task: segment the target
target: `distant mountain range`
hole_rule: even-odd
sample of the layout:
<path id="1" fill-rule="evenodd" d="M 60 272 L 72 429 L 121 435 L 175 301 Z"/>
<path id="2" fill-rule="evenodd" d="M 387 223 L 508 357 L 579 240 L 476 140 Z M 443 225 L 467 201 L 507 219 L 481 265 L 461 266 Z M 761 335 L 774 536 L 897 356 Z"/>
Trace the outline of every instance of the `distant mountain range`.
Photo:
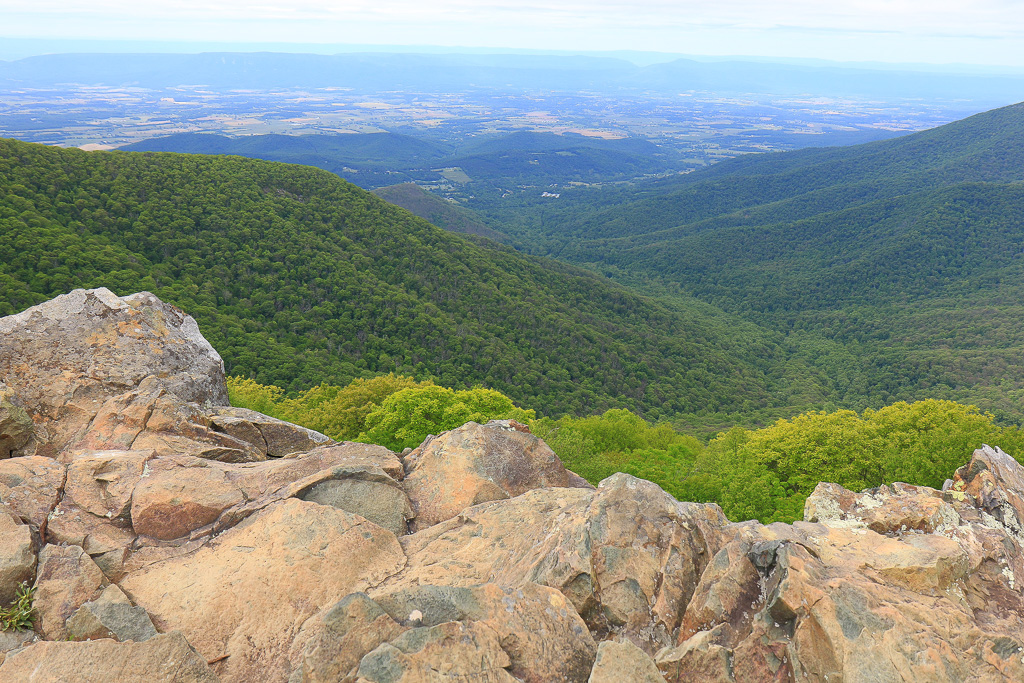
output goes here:
<path id="1" fill-rule="evenodd" d="M 122 147 L 125 151 L 167 151 L 188 153 L 229 154 L 314 166 L 331 171 L 364 188 L 370 189 L 406 182 L 446 183 L 481 182 L 490 187 L 526 184 L 542 187 L 555 182 L 606 182 L 662 173 L 682 166 L 680 154 L 639 138 L 605 139 L 574 134 L 527 132 L 485 136 L 457 144 L 434 141 L 386 131 L 382 133 L 331 135 L 255 135 L 232 137 L 206 133 L 184 133 L 147 140 Z M 454 181 L 443 171 L 447 169 L 459 169 Z"/>
<path id="2" fill-rule="evenodd" d="M 689 90 L 707 90 L 725 94 L 754 93 L 801 96 L 876 96 L 888 98 L 950 98 L 952 93 L 986 107 L 1024 99 L 1024 75 L 895 70 L 740 61 L 699 61 L 683 59 L 639 67 L 623 59 L 589 56 L 358 53 L 327 55 L 258 52 L 193 54 L 67 54 L 43 55 L 0 64 L 0 83 L 8 87 L 46 87 L 68 82 L 160 88 L 185 84 L 201 84 L 216 88 L 337 87 L 371 91 L 396 90 L 431 93 L 461 91 L 465 87 L 538 90 L 650 91 L 671 94 Z"/>

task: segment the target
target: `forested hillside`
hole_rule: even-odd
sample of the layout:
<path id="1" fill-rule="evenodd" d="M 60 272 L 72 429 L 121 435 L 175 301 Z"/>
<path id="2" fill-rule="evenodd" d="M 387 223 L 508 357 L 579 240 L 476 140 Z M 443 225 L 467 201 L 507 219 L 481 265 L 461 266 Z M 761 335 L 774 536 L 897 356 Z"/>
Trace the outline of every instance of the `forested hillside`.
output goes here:
<path id="1" fill-rule="evenodd" d="M 787 335 L 794 348 L 828 375 L 840 406 L 878 407 L 891 400 L 930 397 L 967 399 L 1015 419 L 1021 416 L 1020 389 L 1024 384 L 1024 327 L 1019 303 L 1024 297 L 1024 105 L 1014 105 L 921 133 L 852 147 L 745 156 L 679 178 L 614 190 L 568 192 L 558 205 L 517 206 L 492 200 L 477 203 L 491 218 L 505 217 L 508 232 L 537 251 L 590 266 L 634 284 L 691 295 Z"/>
<path id="2" fill-rule="evenodd" d="M 483 238 L 470 240 L 439 229 L 323 170 L 241 158 L 161 153 L 85 152 L 3 140 L 0 146 L 0 314 L 5 315 L 77 287 L 105 286 L 121 294 L 147 289 L 190 312 L 225 360 L 229 372 L 293 390 L 396 371 L 449 386 L 487 385 L 545 414 L 590 413 L 620 406 L 653 418 L 689 413 L 739 412 L 776 408 L 786 413 L 824 400 L 817 378 L 804 364 L 786 359 L 779 336 L 695 302 L 661 305 L 592 274 L 552 261 L 526 257 Z"/>
<path id="3" fill-rule="evenodd" d="M 639 138 L 605 139 L 573 134 L 524 132 L 484 135 L 478 139 L 444 142 L 401 134 L 385 132 L 362 134 L 309 135 L 296 136 L 275 134 L 234 137 L 200 133 L 184 133 L 146 140 L 123 147 L 124 151 L 165 151 L 187 153 L 228 154 L 315 166 L 333 172 L 362 187 L 370 189 L 411 181 L 446 183 L 445 169 L 457 169 L 461 183 L 472 182 L 479 190 L 503 192 L 505 188 L 524 183 L 531 186 L 546 186 L 551 183 L 611 181 L 664 172 L 672 168 L 689 166 L 677 151 Z"/>

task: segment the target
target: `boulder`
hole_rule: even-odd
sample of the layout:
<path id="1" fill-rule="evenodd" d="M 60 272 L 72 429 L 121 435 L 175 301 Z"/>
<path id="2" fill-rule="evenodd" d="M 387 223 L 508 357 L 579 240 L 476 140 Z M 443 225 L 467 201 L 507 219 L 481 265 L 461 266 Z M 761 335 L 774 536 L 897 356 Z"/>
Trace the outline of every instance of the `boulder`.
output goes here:
<path id="1" fill-rule="evenodd" d="M 613 633 L 626 637 L 650 654 L 674 641 L 681 617 L 704 567 L 721 547 L 721 529 L 728 523 L 717 506 L 678 502 L 654 484 L 620 473 L 603 481 L 596 491 L 576 488 L 537 489 L 508 500 L 494 501 L 469 508 L 456 517 L 402 539 L 409 562 L 405 571 L 369 593 L 375 597 L 424 584 L 468 587 L 489 582 L 516 589 L 530 581 L 561 591 L 599 639 Z"/>
<path id="2" fill-rule="evenodd" d="M 45 538 L 51 543 L 81 546 L 91 556 L 120 551 L 123 555 L 137 536 L 132 530 L 130 509 L 133 492 L 143 474 L 147 463 L 153 456 L 152 451 L 105 451 L 85 454 L 75 459 L 69 464 L 61 498 L 50 517 Z"/>
<path id="3" fill-rule="evenodd" d="M 508 669 L 518 680 L 530 683 L 586 682 L 593 665 L 597 647 L 584 622 L 561 593 L 551 588 L 532 583 L 512 588 L 489 583 L 470 588 L 445 586 L 418 586 L 379 596 L 377 601 L 394 619 L 408 626 L 435 626 L 450 621 L 469 621 L 485 625 L 498 635 L 501 646 L 511 660 Z"/>
<path id="4" fill-rule="evenodd" d="M 293 642 L 291 659 L 293 670 L 288 683 L 353 683 L 356 679 L 356 671 L 362 658 L 383 643 L 396 637 L 406 629 L 389 616 L 382 608 L 364 593 L 358 592 L 349 595 L 329 609 L 307 620 Z"/>
<path id="5" fill-rule="evenodd" d="M 649 655 L 627 640 L 619 641 L 608 640 L 600 644 L 592 671 L 588 679 L 589 683 L 666 683 L 664 678 Z"/>
<path id="6" fill-rule="evenodd" d="M 36 616 L 36 631 L 47 639 L 62 640 L 67 637 L 65 621 L 85 603 L 99 596 L 105 575 L 81 547 L 47 545 L 40 551 L 33 606 Z"/>
<path id="7" fill-rule="evenodd" d="M 273 457 L 281 457 L 296 453 L 302 453 L 317 447 L 333 443 L 330 438 L 318 432 L 247 409 L 227 406 L 211 408 L 207 413 L 215 429 L 246 442 L 261 445 L 265 455 Z"/>
<path id="8" fill-rule="evenodd" d="M 949 493 L 956 499 L 970 501 L 972 505 L 996 519 L 1019 543 L 1024 544 L 1024 470 L 1018 462 L 998 448 L 985 446 L 975 451 L 970 462 L 956 471 Z"/>
<path id="9" fill-rule="evenodd" d="M 573 479 L 552 450 L 523 426 L 508 419 L 481 425 L 471 422 L 426 441 L 403 458 L 406 471 L 404 484 L 415 514 L 414 530 L 422 529 L 455 516 L 467 507 L 488 501 L 513 497 L 535 488 L 578 486 L 578 478 Z"/>
<path id="10" fill-rule="evenodd" d="M 246 462 L 264 460 L 267 455 L 261 438 L 256 445 L 217 430 L 208 413 L 210 409 L 182 399 L 168 390 L 165 380 L 148 376 L 134 389 L 106 400 L 99 408 L 94 419 L 67 448 L 74 453 L 92 450 L 150 450 L 157 455 L 172 455 L 181 454 L 229 462 Z"/>
<path id="11" fill-rule="evenodd" d="M 33 584 L 36 566 L 36 543 L 30 529 L 12 514 L 0 508 L 0 606 L 5 606 L 14 601 L 19 587 L 22 583 Z"/>
<path id="12" fill-rule="evenodd" d="M 149 462 L 146 473 L 136 484 L 131 501 L 131 516 L 133 529 L 138 534 L 159 540 L 172 540 L 187 536 L 199 529 L 212 525 L 224 511 L 245 501 L 245 496 L 230 476 L 232 467 L 189 456 L 175 456 L 155 459 Z"/>
<path id="13" fill-rule="evenodd" d="M 686 610 L 676 646 L 658 652 L 657 663 L 668 681 L 707 680 L 815 680 L 942 681 L 1023 680 L 1024 597 L 1016 580 L 1024 570 L 1021 548 L 1014 535 L 1013 519 L 1008 526 L 987 511 L 1011 507 L 1020 466 L 988 453 L 975 454 L 996 466 L 960 469 L 962 485 L 947 492 L 900 484 L 854 493 L 835 485 L 819 484 L 804 510 L 809 521 L 792 525 L 744 523 L 727 529 L 730 540 L 707 567 Z M 968 494 L 972 481 L 997 471 L 990 484 Z"/>
<path id="14" fill-rule="evenodd" d="M 0 376 L 35 423 L 32 439 L 13 454 L 55 456 L 82 434 L 107 400 L 136 388 L 148 376 L 160 378 L 167 390 L 183 401 L 206 405 L 228 405 L 222 359 L 202 336 L 194 319 L 146 292 L 120 298 L 105 288 L 89 290 L 77 290 L 0 320 Z"/>
<path id="15" fill-rule="evenodd" d="M 298 483 L 294 488 L 298 489 L 294 495 L 299 499 L 335 507 L 360 515 L 399 536 L 406 534 L 408 519 L 412 517 L 411 506 L 401 485 L 390 477 L 376 465 L 354 467 L 340 466 L 322 471 Z"/>
<path id="16" fill-rule="evenodd" d="M 401 634 L 391 642 L 383 644 L 362 658 L 357 671 L 358 680 L 362 683 L 408 683 L 452 681 L 472 681 L 482 683 L 515 683 L 516 679 L 507 670 L 511 663 L 509 657 L 502 648 L 497 634 L 482 623 L 445 622 L 436 626 L 415 628 Z"/>
<path id="17" fill-rule="evenodd" d="M 283 680 L 291 673 L 290 647 L 305 621 L 319 611 L 332 607 L 340 596 L 367 589 L 399 571 L 406 560 L 394 534 L 358 516 L 335 508 L 291 498 L 274 503 L 192 552 L 169 557 L 130 572 L 119 584 L 132 601 L 148 611 L 159 631 L 181 630 L 206 660 L 217 660 L 216 670 L 226 681 Z"/>
<path id="18" fill-rule="evenodd" d="M 142 642 L 157 635 L 154 625 L 144 609 L 133 605 L 117 585 L 109 585 L 96 600 L 84 603 L 66 622 L 68 637 L 73 640 L 88 640 L 106 638 L 112 638 L 121 642 L 129 641 Z"/>
<path id="19" fill-rule="evenodd" d="M 42 641 L 8 655 L 0 666 L 0 681 L 31 681 L 35 683 L 63 683 L 69 681 L 78 681 L 82 683 L 101 683 L 111 681 L 119 683 L 218 683 L 219 679 L 179 632 L 156 636 L 142 643 L 120 643 L 113 640 L 98 640 L 82 642 Z"/>
<path id="20" fill-rule="evenodd" d="M 32 456 L 0 460 L 0 504 L 18 517 L 35 531 L 41 534 L 45 532 L 48 517 L 55 507 L 63 491 L 66 470 L 65 466 L 48 457 Z"/>

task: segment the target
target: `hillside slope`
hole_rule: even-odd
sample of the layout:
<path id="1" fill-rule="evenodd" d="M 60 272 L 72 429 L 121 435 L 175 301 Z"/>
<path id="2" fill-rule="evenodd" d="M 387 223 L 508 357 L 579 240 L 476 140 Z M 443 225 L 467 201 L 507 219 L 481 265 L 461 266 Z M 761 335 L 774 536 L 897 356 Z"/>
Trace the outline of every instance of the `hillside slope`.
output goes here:
<path id="1" fill-rule="evenodd" d="M 520 239 L 531 235 L 562 259 L 597 267 L 631 281 L 654 280 L 780 332 L 810 334 L 840 343 L 850 354 L 842 369 L 829 370 L 844 404 L 862 407 L 873 393 L 883 399 L 935 397 L 969 399 L 1021 415 L 1019 387 L 1024 386 L 1024 368 L 1016 361 L 1024 351 L 1020 303 L 1024 293 L 1024 103 L 905 137 L 846 148 L 822 149 L 742 157 L 680 178 L 614 192 L 578 192 L 567 195 L 557 211 L 549 207 L 544 225 L 510 221 Z"/>
<path id="2" fill-rule="evenodd" d="M 91 153 L 2 140 L 0 152 L 0 314 L 12 313 L 74 287 L 106 286 L 117 292 L 147 290 L 192 312 L 233 373 L 294 389 L 390 371 L 433 377 L 450 386 L 481 382 L 549 415 L 625 407 L 654 418 L 681 412 L 735 411 L 777 405 L 817 404 L 823 396 L 805 365 L 784 377 L 781 338 L 693 301 L 666 307 L 576 268 L 524 256 L 486 240 L 474 242 L 442 230 L 326 172 L 316 169 L 234 157 L 148 153 Z"/>

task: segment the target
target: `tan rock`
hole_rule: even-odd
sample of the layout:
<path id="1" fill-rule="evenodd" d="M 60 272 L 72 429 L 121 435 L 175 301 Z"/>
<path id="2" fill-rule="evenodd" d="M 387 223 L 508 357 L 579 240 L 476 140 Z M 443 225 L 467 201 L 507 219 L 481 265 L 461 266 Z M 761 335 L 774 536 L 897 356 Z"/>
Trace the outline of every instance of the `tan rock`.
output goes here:
<path id="1" fill-rule="evenodd" d="M 66 467 L 52 459 L 38 456 L 0 460 L 0 503 L 40 533 L 45 532 L 47 518 L 56 505 L 63 489 Z"/>
<path id="2" fill-rule="evenodd" d="M 245 441 L 264 444 L 266 454 L 273 457 L 281 457 L 295 453 L 303 453 L 317 447 L 332 444 L 333 440 L 319 432 L 277 419 L 252 410 L 227 406 L 211 408 L 209 412 L 211 421 L 216 428 L 228 434 Z"/>
<path id="3" fill-rule="evenodd" d="M 353 593 L 329 609 L 307 620 L 293 642 L 291 660 L 294 667 L 288 683 L 351 683 L 356 680 L 356 671 L 361 658 L 383 643 L 396 637 L 407 628 L 400 625 L 364 593 Z"/>
<path id="4" fill-rule="evenodd" d="M 702 570 L 721 544 L 720 530 L 727 522 L 717 506 L 679 503 L 654 484 L 619 473 L 603 481 L 597 491 L 569 488 L 534 490 L 508 500 L 487 503 L 467 509 L 457 517 L 402 539 L 410 562 L 407 571 L 369 594 L 373 597 L 422 584 L 468 586 L 489 582 L 513 588 L 532 581 L 561 591 L 598 637 L 610 633 L 624 635 L 650 654 L 673 642 L 684 610 Z"/>
<path id="5" fill-rule="evenodd" d="M 476 623 L 448 622 L 432 627 L 415 628 L 401 634 L 391 642 L 383 644 L 367 655 L 360 662 L 357 674 L 359 683 L 441 683 L 451 681 L 472 681 L 482 683 L 513 683 L 517 680 L 506 670 L 510 665 L 509 657 L 502 648 L 497 635 L 485 625 Z"/>
<path id="6" fill-rule="evenodd" d="M 244 495 L 229 476 L 230 468 L 198 458 L 179 456 L 152 459 L 148 464 L 147 470 L 135 487 L 131 502 L 131 520 L 136 533 L 160 540 L 171 540 L 186 536 L 198 529 L 213 524 L 227 508 L 244 503 Z"/>
<path id="7" fill-rule="evenodd" d="M 20 584 L 24 583 L 31 585 L 34 579 L 36 564 L 36 544 L 29 526 L 25 525 L 11 513 L 0 509 L 0 606 L 5 606 L 15 599 Z"/>
<path id="8" fill-rule="evenodd" d="M 157 681 L 164 683 L 217 683 L 219 680 L 206 663 L 190 646 L 181 633 L 171 633 L 156 636 L 143 643 L 120 643 L 113 640 L 98 640 L 82 642 L 39 642 L 7 656 L 0 666 L 0 681 L 30 681 L 34 683 L 64 683 L 71 680 L 80 683 L 150 683 Z"/>
<path id="9" fill-rule="evenodd" d="M 689 681 L 699 681 L 703 683 L 735 683 L 732 668 L 733 652 L 730 647 L 725 647 L 720 643 L 733 641 L 737 644 L 743 641 L 733 637 L 733 629 L 727 624 L 721 624 L 709 630 L 700 631 L 686 639 L 683 643 L 677 646 L 664 648 L 656 654 L 656 665 L 664 680 L 672 682 Z"/>
<path id="10" fill-rule="evenodd" d="M 1020 548 L 1011 530 L 984 510 L 967 503 L 980 498 L 962 496 L 963 500 L 923 487 L 896 485 L 855 494 L 833 485 L 818 486 L 805 514 L 821 523 L 774 524 L 766 527 L 750 522 L 726 530 L 732 539 L 705 571 L 684 616 L 679 645 L 658 653 L 658 666 L 669 681 L 708 680 L 797 680 L 962 681 L 1015 680 L 1024 675 L 1020 635 L 1024 630 L 1024 599 L 1015 578 L 1023 571 Z M 1011 469 L 1000 477 L 1005 482 L 1016 473 Z"/>
<path id="11" fill-rule="evenodd" d="M 400 570 L 406 560 L 394 535 L 356 515 L 337 509 L 289 498 L 273 504 L 189 554 L 167 558 L 131 572 L 120 584 L 131 600 L 148 611 L 159 631 L 180 630 L 208 660 L 216 660 L 220 675 L 227 681 L 284 680 L 290 672 L 289 653 L 292 641 L 308 617 L 335 604 L 338 596 L 367 589 Z"/>
<path id="12" fill-rule="evenodd" d="M 63 496 L 51 516 L 47 529 L 48 542 L 82 546 L 91 556 L 120 551 L 122 555 L 136 538 L 131 526 L 130 508 L 133 491 L 152 455 L 152 451 L 106 451 L 84 454 L 74 459 L 68 466 Z"/>
<path id="13" fill-rule="evenodd" d="M 170 392 L 183 400 L 202 404 L 227 405 L 227 397 L 222 360 L 201 335 L 194 319 L 146 292 L 121 298 L 104 288 L 89 290 L 78 290 L 0 320 L 0 375 L 35 423 L 32 439 L 13 454 L 55 456 L 83 433 L 106 400 L 136 388 L 147 376 L 158 376 Z"/>
<path id="14" fill-rule="evenodd" d="M 517 429 L 511 421 L 494 421 L 483 426 L 472 422 L 428 440 L 405 457 L 406 475 L 404 484 L 415 513 L 414 530 L 422 529 L 453 517 L 466 508 L 486 501 L 510 498 L 537 488 L 571 486 L 570 474 L 546 444 L 528 432 Z"/>
<path id="15" fill-rule="evenodd" d="M 360 515 L 399 536 L 404 535 L 407 529 L 407 520 L 412 517 L 412 509 L 402 486 L 376 465 L 351 467 L 341 466 L 322 471 L 295 484 L 292 488 L 296 490 L 294 496 L 302 500 L 328 505 Z"/>
<path id="16" fill-rule="evenodd" d="M 8 653 L 26 647 L 39 638 L 32 630 L 9 630 L 7 631 L 0 631 L 0 664 L 2 664 Z"/>
<path id="17" fill-rule="evenodd" d="M 970 462 L 956 471 L 950 491 L 955 500 L 963 500 L 962 496 L 968 496 L 968 502 L 998 520 L 1019 543 L 1024 544 L 1024 468 L 1014 459 L 999 449 L 986 446 L 975 451 Z"/>
<path id="18" fill-rule="evenodd" d="M 66 627 L 69 638 L 73 640 L 88 640 L 110 638 L 123 642 L 130 640 L 140 643 L 157 635 L 154 625 L 143 608 L 132 605 L 121 589 L 114 585 L 109 585 L 96 600 L 84 603 L 66 622 Z"/>
<path id="19" fill-rule="evenodd" d="M 649 655 L 627 640 L 621 641 L 605 641 L 600 644 L 592 671 L 587 683 L 665 683 L 665 679 Z"/>
<path id="20" fill-rule="evenodd" d="M 62 640 L 67 637 L 65 621 L 85 603 L 99 596 L 104 579 L 103 573 L 81 547 L 47 545 L 40 551 L 33 606 L 36 614 L 36 630 L 47 639 Z"/>
<path id="21" fill-rule="evenodd" d="M 512 588 L 490 583 L 470 588 L 445 586 L 419 586 L 380 596 L 377 601 L 393 618 L 411 626 L 435 626 L 448 621 L 470 621 L 483 624 L 496 633 L 511 662 L 509 670 L 518 680 L 536 683 L 563 681 L 586 682 L 593 665 L 597 647 L 586 626 L 573 607 L 561 593 L 551 588 L 532 583 Z"/>
<path id="22" fill-rule="evenodd" d="M 32 438 L 34 430 L 34 424 L 31 418 L 17 400 L 13 392 L 6 389 L 4 384 L 0 383 L 0 459 L 11 457 L 11 453 L 25 446 Z"/>
<path id="23" fill-rule="evenodd" d="M 133 449 L 151 449 L 158 455 L 189 455 L 197 457 L 234 463 L 260 461 L 266 458 L 261 444 L 252 444 L 217 430 L 204 408 L 193 402 L 186 402 L 168 390 L 152 400 L 152 408 L 144 430 L 139 433 L 132 443 Z"/>

